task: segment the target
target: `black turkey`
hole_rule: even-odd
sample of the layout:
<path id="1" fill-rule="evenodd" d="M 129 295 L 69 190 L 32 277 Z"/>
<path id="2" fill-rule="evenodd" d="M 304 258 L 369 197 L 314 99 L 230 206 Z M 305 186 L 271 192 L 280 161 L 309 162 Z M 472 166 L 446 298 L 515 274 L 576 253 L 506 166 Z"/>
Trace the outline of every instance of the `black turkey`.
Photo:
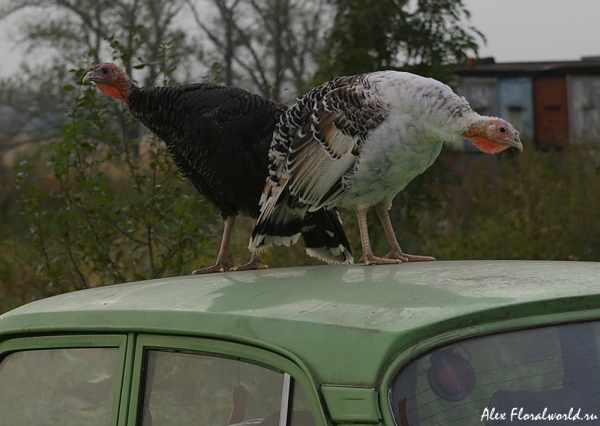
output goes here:
<path id="1" fill-rule="evenodd" d="M 281 115 L 287 108 L 267 99 L 238 88 L 211 84 L 195 84 L 179 86 L 142 88 L 134 84 L 119 67 L 111 63 L 101 63 L 91 68 L 83 78 L 83 82 L 92 81 L 107 96 L 123 101 L 132 115 L 164 141 L 178 169 L 202 195 L 220 210 L 225 225 L 220 248 L 215 265 L 192 273 L 221 272 L 234 266 L 227 260 L 226 251 L 231 231 L 238 213 L 256 220 L 259 214 L 259 202 L 268 172 L 268 153 L 274 129 Z M 302 226 L 302 233 L 308 253 L 332 263 L 350 262 L 352 258 L 349 246 L 336 211 L 330 208 L 324 208 L 306 216 Z M 250 262 L 233 269 L 240 270 L 264 268 L 259 259 L 257 251 L 253 251 Z"/>

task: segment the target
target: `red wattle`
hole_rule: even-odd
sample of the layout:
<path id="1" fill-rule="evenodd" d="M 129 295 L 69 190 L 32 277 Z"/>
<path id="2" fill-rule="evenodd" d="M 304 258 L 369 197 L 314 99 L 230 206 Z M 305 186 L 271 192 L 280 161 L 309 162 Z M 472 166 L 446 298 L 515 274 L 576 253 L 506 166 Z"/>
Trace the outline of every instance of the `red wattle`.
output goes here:
<path id="1" fill-rule="evenodd" d="M 470 138 L 474 145 L 484 152 L 490 154 L 494 154 L 503 151 L 506 147 L 506 146 L 496 143 L 486 138 L 482 137 L 472 137 Z"/>
<path id="2" fill-rule="evenodd" d="M 107 96 L 115 99 L 124 100 L 123 96 L 117 88 L 113 86 L 96 82 L 97 87 L 101 91 Z"/>

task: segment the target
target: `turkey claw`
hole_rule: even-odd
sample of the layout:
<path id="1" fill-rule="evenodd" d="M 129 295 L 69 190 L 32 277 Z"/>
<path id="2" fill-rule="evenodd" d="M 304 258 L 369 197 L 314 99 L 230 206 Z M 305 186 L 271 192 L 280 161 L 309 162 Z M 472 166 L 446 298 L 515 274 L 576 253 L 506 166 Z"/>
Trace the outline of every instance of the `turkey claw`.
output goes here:
<path id="1" fill-rule="evenodd" d="M 227 260 L 219 261 L 214 265 L 209 267 L 193 270 L 192 273 L 194 275 L 206 274 L 210 273 L 225 272 L 226 270 L 230 270 L 235 266 Z"/>
<path id="2" fill-rule="evenodd" d="M 263 264 L 259 261 L 251 261 L 247 263 L 246 264 L 231 268 L 230 271 L 240 271 L 253 270 L 268 269 L 267 265 Z"/>
<path id="3" fill-rule="evenodd" d="M 373 265 L 377 265 L 394 264 L 402 263 L 403 262 L 399 259 L 382 258 L 372 255 L 368 255 L 370 256 L 364 256 L 360 259 L 362 260 L 365 266 Z"/>
<path id="4" fill-rule="evenodd" d="M 390 259 L 396 259 L 400 260 L 404 263 L 409 262 L 432 261 L 437 260 L 433 257 L 429 256 L 413 255 L 404 253 L 401 251 L 392 250 L 383 258 Z"/>

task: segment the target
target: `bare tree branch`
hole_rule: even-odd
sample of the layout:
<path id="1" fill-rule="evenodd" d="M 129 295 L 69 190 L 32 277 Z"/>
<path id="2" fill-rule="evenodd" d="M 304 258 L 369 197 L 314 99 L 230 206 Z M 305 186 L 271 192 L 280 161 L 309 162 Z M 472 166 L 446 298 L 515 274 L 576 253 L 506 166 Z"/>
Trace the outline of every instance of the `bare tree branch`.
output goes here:
<path id="1" fill-rule="evenodd" d="M 248 36 L 232 21 L 236 31 L 241 40 L 244 41 L 243 45 L 248 48 L 249 51 L 254 60 L 254 64 L 249 64 L 244 61 L 238 56 L 233 55 L 232 60 L 245 70 L 253 82 L 261 93 L 265 94 L 265 88 L 268 84 L 268 80 L 261 66 L 261 62 L 251 45 L 249 36 Z M 227 48 L 225 43 L 221 41 L 215 33 L 209 29 L 207 25 L 200 19 L 200 16 L 192 0 L 186 0 L 187 3 L 194 17 L 196 23 L 204 32 L 218 49 L 219 51 L 224 52 Z M 233 7 L 240 3 L 239 1 L 235 1 Z"/>

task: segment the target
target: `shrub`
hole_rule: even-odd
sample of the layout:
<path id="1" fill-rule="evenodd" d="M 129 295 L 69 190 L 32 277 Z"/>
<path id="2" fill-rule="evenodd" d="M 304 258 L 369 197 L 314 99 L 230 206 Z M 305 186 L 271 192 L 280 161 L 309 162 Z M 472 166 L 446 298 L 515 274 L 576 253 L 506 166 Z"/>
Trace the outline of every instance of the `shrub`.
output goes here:
<path id="1" fill-rule="evenodd" d="M 16 256 L 49 283 L 44 293 L 49 294 L 98 285 L 186 273 L 198 265 L 191 266 L 192 261 L 205 262 L 204 254 L 219 225 L 216 213 L 181 176 L 162 142 L 151 136 L 133 140 L 127 137 L 127 129 L 131 128 L 131 117 L 122 109 L 115 116 L 109 114 L 109 102 L 93 87 L 70 85 L 64 89 L 78 92 L 69 114 L 69 121 L 63 128 L 61 138 L 45 144 L 40 150 L 52 178 L 56 180 L 55 188 L 45 188 L 38 183 L 46 178 L 32 163 L 25 161 L 16 167 L 17 184 L 23 192 L 19 200 L 22 213 L 29 222 L 32 251 L 13 245 Z M 73 71 L 75 80 L 80 81 L 84 69 Z"/>
<path id="2" fill-rule="evenodd" d="M 443 198 L 441 210 L 421 216 L 421 226 L 424 237 L 423 251 L 435 254 L 438 259 L 532 259 L 555 260 L 600 260 L 600 221 L 596 220 L 600 206 L 600 160 L 598 147 L 580 143 L 572 143 L 564 152 L 544 152 L 527 148 L 522 154 L 498 156 L 498 168 L 494 171 L 480 165 L 463 176 L 462 183 L 453 190 L 450 197 Z"/>

